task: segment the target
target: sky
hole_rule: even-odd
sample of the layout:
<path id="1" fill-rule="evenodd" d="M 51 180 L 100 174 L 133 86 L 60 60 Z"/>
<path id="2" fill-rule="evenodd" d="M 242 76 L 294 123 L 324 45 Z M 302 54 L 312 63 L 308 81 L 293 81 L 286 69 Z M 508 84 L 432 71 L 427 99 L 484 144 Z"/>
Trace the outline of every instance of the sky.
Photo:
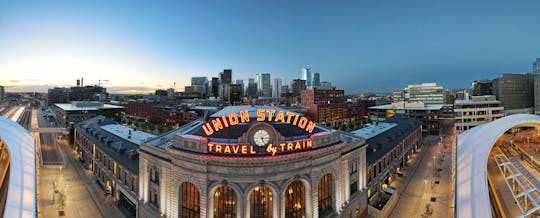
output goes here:
<path id="1" fill-rule="evenodd" d="M 436 0 L 382 1 L 378 0 L 352 1 L 174 1 L 23 1 L 4 2 L 0 0 L 0 85 L 6 86 L 8 91 L 45 91 L 52 86 L 73 86 L 77 78 L 83 77 L 86 85 L 97 84 L 99 79 L 108 80 L 104 85 L 111 93 L 148 93 L 155 89 L 175 87 L 180 91 L 189 83 L 192 76 L 215 76 L 224 69 L 233 68 L 233 80 L 254 78 L 257 73 L 270 73 L 272 78 L 281 78 L 287 83 L 300 76 L 302 67 L 309 66 L 313 72 L 320 72 L 322 81 L 327 81 L 350 94 L 366 92 L 388 92 L 403 88 L 409 84 L 436 82 L 447 88 L 467 88 L 475 79 L 493 79 L 504 73 L 530 72 L 532 61 L 540 56 L 539 1 L 440 1 Z"/>

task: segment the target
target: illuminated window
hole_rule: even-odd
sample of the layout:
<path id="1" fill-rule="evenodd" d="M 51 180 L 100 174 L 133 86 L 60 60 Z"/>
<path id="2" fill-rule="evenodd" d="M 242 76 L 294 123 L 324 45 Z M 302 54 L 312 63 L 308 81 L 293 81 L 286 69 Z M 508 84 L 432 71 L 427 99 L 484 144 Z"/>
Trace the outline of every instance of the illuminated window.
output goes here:
<path id="1" fill-rule="evenodd" d="M 237 198 L 236 194 L 233 189 L 228 186 L 220 186 L 216 191 L 214 195 L 214 217 L 219 218 L 231 218 L 236 217 L 237 209 Z"/>
<path id="2" fill-rule="evenodd" d="M 294 181 L 286 188 L 285 193 L 285 217 L 290 218 L 301 218 L 305 217 L 305 189 L 303 183 L 300 181 Z"/>
<path id="3" fill-rule="evenodd" d="M 318 185 L 318 201 L 319 215 L 328 213 L 332 211 L 332 176 L 331 174 L 327 174 L 321 178 Z"/>
<path id="4" fill-rule="evenodd" d="M 272 193 L 271 191 L 268 187 L 264 186 L 259 186 L 254 188 L 255 189 L 251 192 L 250 207 L 250 217 L 253 218 L 272 218 L 272 204 L 273 206 Z"/>
<path id="5" fill-rule="evenodd" d="M 200 216 L 200 207 L 199 190 L 193 184 L 188 182 L 184 182 L 181 186 L 181 217 L 184 218 L 199 218 Z"/>

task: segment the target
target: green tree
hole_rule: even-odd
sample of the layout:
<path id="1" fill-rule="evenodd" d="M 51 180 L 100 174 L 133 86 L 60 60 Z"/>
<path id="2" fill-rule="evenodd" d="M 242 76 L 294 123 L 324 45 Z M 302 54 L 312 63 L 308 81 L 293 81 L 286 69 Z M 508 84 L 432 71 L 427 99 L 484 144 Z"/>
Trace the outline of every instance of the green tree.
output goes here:
<path id="1" fill-rule="evenodd" d="M 133 124 L 132 120 L 128 120 L 127 123 L 128 126 L 131 126 Z"/>
<path id="2" fill-rule="evenodd" d="M 159 134 L 162 134 L 164 131 L 163 127 L 161 126 L 159 126 L 158 129 Z"/>
<path id="3" fill-rule="evenodd" d="M 425 210 L 423 214 L 422 215 L 421 214 L 422 218 L 426 218 L 431 217 L 433 213 L 433 209 L 431 207 L 429 203 L 427 204 L 426 205 Z"/>
<path id="4" fill-rule="evenodd" d="M 154 131 L 155 130 L 155 126 L 153 125 L 149 125 L 148 129 L 151 131 Z"/>
<path id="5" fill-rule="evenodd" d="M 65 196 L 63 192 L 59 192 L 58 194 L 57 201 L 58 207 L 60 210 L 64 210 L 65 206 Z"/>
<path id="6" fill-rule="evenodd" d="M 351 130 L 355 128 L 355 127 L 354 123 L 350 122 L 348 126 L 350 128 L 348 129 L 352 129 Z"/>
<path id="7" fill-rule="evenodd" d="M 139 127 L 140 123 L 139 125 L 139 122 L 135 121 L 134 125 L 135 127 Z"/>

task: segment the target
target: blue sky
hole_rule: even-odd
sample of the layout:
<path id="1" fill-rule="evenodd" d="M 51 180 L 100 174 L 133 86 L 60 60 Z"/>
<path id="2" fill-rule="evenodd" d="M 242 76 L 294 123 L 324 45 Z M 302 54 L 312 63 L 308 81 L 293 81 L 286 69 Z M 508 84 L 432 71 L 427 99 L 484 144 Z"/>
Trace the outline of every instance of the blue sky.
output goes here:
<path id="1" fill-rule="evenodd" d="M 45 90 L 49 86 L 73 84 L 77 78 L 84 77 L 87 85 L 101 78 L 109 80 L 108 88 L 114 92 L 144 92 L 157 88 L 169 88 L 176 82 L 178 88 L 188 85 L 191 76 L 215 76 L 224 68 L 233 68 L 233 79 L 246 79 L 258 73 L 269 73 L 286 81 L 299 77 L 301 68 L 309 65 L 313 71 L 321 73 L 321 80 L 329 81 L 349 94 L 372 91 L 385 92 L 402 88 L 411 83 L 436 82 L 448 88 L 468 87 L 474 79 L 494 78 L 506 72 L 530 72 L 532 60 L 540 56 L 539 1 L 376 1 L 162 1 L 158 2 L 142 1 L 80 1 L 0 2 L 0 84 L 8 85 L 8 90 Z"/>

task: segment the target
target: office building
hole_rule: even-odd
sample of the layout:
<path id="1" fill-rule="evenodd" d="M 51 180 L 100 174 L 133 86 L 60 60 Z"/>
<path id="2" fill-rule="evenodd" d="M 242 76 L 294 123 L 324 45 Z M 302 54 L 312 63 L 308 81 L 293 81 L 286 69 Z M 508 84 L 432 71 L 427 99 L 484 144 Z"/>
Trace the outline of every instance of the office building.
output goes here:
<path id="1" fill-rule="evenodd" d="M 301 96 L 301 92 L 302 90 L 306 90 L 306 80 L 299 79 L 295 79 L 291 81 L 291 93 L 292 97 L 299 97 Z"/>
<path id="2" fill-rule="evenodd" d="M 311 68 L 309 67 L 304 67 L 306 68 L 302 68 L 302 75 L 301 79 L 306 81 L 306 85 L 307 87 L 311 87 L 312 85 L 312 79 Z"/>
<path id="3" fill-rule="evenodd" d="M 465 100 L 455 100 L 454 106 L 454 110 L 455 116 L 454 116 L 456 133 L 460 133 L 474 127 L 484 123 L 492 121 L 500 118 L 504 116 L 504 107 L 501 106 L 500 101 L 496 101 L 496 96 L 491 95 L 479 96 L 471 96 L 465 95 Z"/>
<path id="4" fill-rule="evenodd" d="M 339 126 L 343 124 L 347 124 L 355 121 L 361 119 L 360 114 L 360 107 L 356 104 L 346 102 L 344 90 L 338 90 L 334 88 L 330 89 L 321 87 L 313 87 L 301 91 L 301 103 L 307 108 L 306 117 L 322 125 Z"/>
<path id="5" fill-rule="evenodd" d="M 247 93 L 247 97 L 251 98 L 255 98 L 257 97 L 257 93 L 258 87 L 257 89 L 257 84 L 253 78 L 249 78 L 248 80 Z"/>
<path id="6" fill-rule="evenodd" d="M 224 69 L 224 71 L 219 74 L 220 76 L 221 85 L 222 84 L 232 84 L 232 69 Z"/>
<path id="7" fill-rule="evenodd" d="M 228 90 L 227 98 L 229 102 L 229 104 L 234 105 L 235 103 L 239 103 L 242 101 L 244 94 L 244 89 L 242 84 L 230 84 Z"/>
<path id="8" fill-rule="evenodd" d="M 521 113 L 533 113 L 535 103 L 534 94 L 534 78 L 537 77 L 533 74 L 528 73 L 522 74 L 513 74 L 505 73 L 502 77 L 498 78 L 493 81 L 493 88 L 494 94 L 501 103 L 501 104 L 505 109 L 508 114 Z"/>
<path id="9" fill-rule="evenodd" d="M 388 217 L 393 208 L 400 197 L 400 194 L 406 190 L 400 190 L 390 186 L 394 179 L 402 175 L 402 170 L 407 164 L 412 155 L 422 144 L 422 138 L 421 125 L 418 120 L 399 115 L 397 115 L 376 124 L 352 132 L 353 134 L 366 139 L 368 146 L 366 150 L 367 168 L 367 194 L 370 211 L 376 211 L 377 214 L 369 214 L 374 217 Z"/>
<path id="10" fill-rule="evenodd" d="M 368 107 L 368 112 L 370 121 L 374 123 L 381 122 L 397 114 L 402 114 L 408 117 L 417 119 L 421 122 L 422 126 L 422 132 L 425 134 L 439 134 L 439 130 L 440 124 L 439 120 L 444 104 L 425 104 L 421 102 L 395 102 L 390 104 L 374 106 Z"/>
<path id="11" fill-rule="evenodd" d="M 474 96 L 493 95 L 493 81 L 491 80 L 474 80 L 472 84 L 472 95 Z"/>
<path id="12" fill-rule="evenodd" d="M 320 75 L 317 71 L 315 74 L 314 72 L 312 84 L 314 87 L 318 87 L 321 86 Z"/>
<path id="13" fill-rule="evenodd" d="M 212 88 L 209 91 L 209 95 L 207 95 L 215 98 L 219 97 L 219 78 L 215 77 L 212 77 L 210 87 Z"/>
<path id="14" fill-rule="evenodd" d="M 208 90 L 208 78 L 206 77 L 192 77 L 191 80 L 191 92 L 194 93 L 198 93 L 202 96 L 207 96 Z"/>
<path id="15" fill-rule="evenodd" d="M 279 78 L 277 78 L 273 80 L 272 87 L 272 97 L 275 98 L 280 98 L 282 93 L 282 80 Z"/>
<path id="16" fill-rule="evenodd" d="M 439 86 L 435 83 L 424 83 L 420 84 L 410 85 L 403 90 L 394 91 L 393 94 L 394 102 L 422 102 L 426 104 L 446 104 L 446 90 L 441 86 Z"/>
<path id="17" fill-rule="evenodd" d="M 70 102 L 69 93 L 70 95 L 70 89 L 68 88 L 63 88 L 55 87 L 52 89 L 48 89 L 47 101 L 47 105 L 50 106 L 57 103 L 66 103 Z"/>
<path id="18" fill-rule="evenodd" d="M 272 91 L 270 74 L 268 73 L 260 73 L 262 74 L 257 74 L 257 79 L 258 97 L 272 97 Z"/>
<path id="19" fill-rule="evenodd" d="M 74 101 L 69 104 L 61 103 L 55 104 L 50 107 L 58 124 L 63 127 L 67 127 L 70 123 L 74 124 L 100 115 L 107 117 L 117 122 L 121 122 L 121 115 L 124 108 L 121 106 L 106 104 L 99 102 L 78 102 Z"/>
<path id="20" fill-rule="evenodd" d="M 154 95 L 159 96 L 166 97 L 168 94 L 167 90 L 161 89 L 157 89 L 156 91 L 155 89 Z M 189 86 L 186 86 L 185 91 L 188 92 L 188 91 L 191 92 L 189 93 L 194 92 L 192 85 L 191 87 L 190 85 L 188 89 L 187 87 Z"/>
<path id="21" fill-rule="evenodd" d="M 285 94 L 291 93 L 290 92 L 289 85 L 282 85 L 281 88 L 281 93 L 283 93 L 279 96 L 282 97 L 284 93 Z"/>
<path id="22" fill-rule="evenodd" d="M 368 212 L 366 189 L 366 145 L 364 139 L 349 133 L 333 130 L 316 124 L 297 113 L 276 107 L 262 106 L 229 106 L 206 118 L 195 121 L 170 133 L 156 137 L 143 143 L 140 147 L 139 182 L 139 217 L 260 217 L 265 218 L 288 217 L 366 217 Z"/>
<path id="23" fill-rule="evenodd" d="M 139 159 L 138 150 L 141 143 L 146 140 L 151 139 L 154 135 L 134 130 L 119 124 L 103 116 L 99 116 L 86 120 L 75 125 L 75 147 L 81 156 L 81 161 L 85 168 L 93 174 L 105 193 L 110 194 L 119 207 L 123 207 L 131 217 L 137 217 L 139 185 Z"/>

